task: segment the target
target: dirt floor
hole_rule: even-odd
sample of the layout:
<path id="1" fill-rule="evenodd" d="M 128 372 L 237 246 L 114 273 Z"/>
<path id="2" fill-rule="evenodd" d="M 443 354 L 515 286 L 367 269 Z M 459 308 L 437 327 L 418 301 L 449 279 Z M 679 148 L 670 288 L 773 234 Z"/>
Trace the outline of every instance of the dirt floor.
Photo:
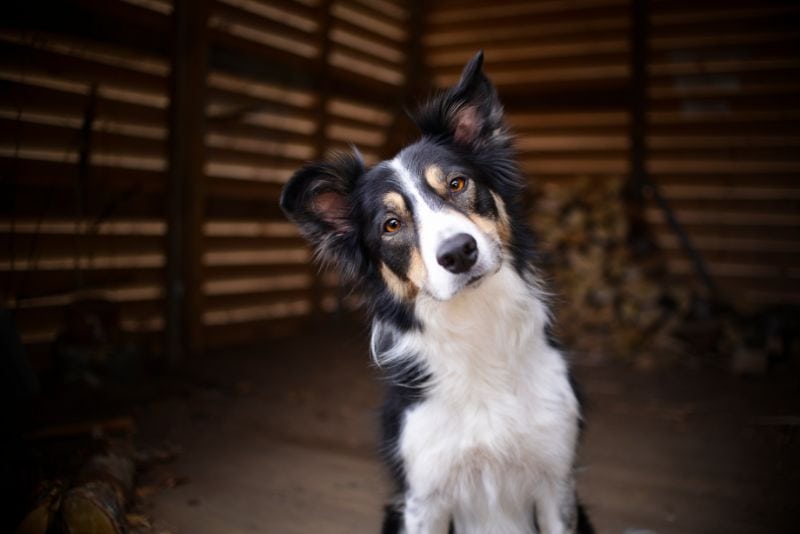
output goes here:
<path id="1" fill-rule="evenodd" d="M 376 454 L 377 413 L 382 387 L 366 353 L 366 329 L 345 321 L 262 347 L 213 355 L 193 365 L 191 376 L 165 396 L 142 407 L 141 437 L 155 444 L 172 443 L 181 451 L 167 468 L 176 483 L 145 495 L 145 509 L 160 529 L 181 534 L 296 533 L 378 533 L 387 484 Z M 637 371 L 617 365 L 585 365 L 577 355 L 573 367 L 588 400 L 587 425 L 580 456 L 580 492 L 599 533 L 659 534 L 791 532 L 790 513 L 800 509 L 797 487 L 800 480 L 800 391 L 796 374 L 774 373 L 766 378 L 744 380 L 710 370 Z"/>

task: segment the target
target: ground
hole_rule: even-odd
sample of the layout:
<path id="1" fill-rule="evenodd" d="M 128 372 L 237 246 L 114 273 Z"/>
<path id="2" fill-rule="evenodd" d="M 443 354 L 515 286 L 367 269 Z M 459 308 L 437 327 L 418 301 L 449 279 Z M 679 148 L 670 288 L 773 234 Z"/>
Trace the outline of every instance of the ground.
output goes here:
<path id="1" fill-rule="evenodd" d="M 380 376 L 367 357 L 366 328 L 353 321 L 341 320 L 265 346 L 213 354 L 192 364 L 190 374 L 157 400 L 147 402 L 139 418 L 142 441 L 176 444 L 181 451 L 168 469 L 179 483 L 145 495 L 143 507 L 161 529 L 177 533 L 377 533 L 388 485 L 376 453 L 377 413 L 381 397 Z M 573 370 L 587 397 L 586 424 L 579 461 L 579 490 L 599 533 L 660 534 L 789 532 L 790 511 L 799 509 L 796 488 L 800 478 L 800 459 L 797 430 L 800 419 L 800 397 L 796 377 L 781 372 L 757 379 L 734 378 L 712 368 L 638 371 L 617 363 L 585 364 L 579 355 L 573 355 Z"/>

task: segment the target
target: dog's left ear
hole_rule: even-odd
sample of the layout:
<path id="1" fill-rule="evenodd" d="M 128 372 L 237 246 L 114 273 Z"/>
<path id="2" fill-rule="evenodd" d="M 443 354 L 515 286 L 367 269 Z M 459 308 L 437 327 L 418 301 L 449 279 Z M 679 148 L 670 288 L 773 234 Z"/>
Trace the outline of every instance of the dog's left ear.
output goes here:
<path id="1" fill-rule="evenodd" d="M 482 70 L 483 60 L 483 52 L 479 51 L 465 66 L 458 84 L 433 100 L 418 111 L 414 118 L 423 134 L 469 148 L 474 149 L 490 146 L 507 145 L 510 141 L 503 118 L 503 110 L 494 87 Z"/>

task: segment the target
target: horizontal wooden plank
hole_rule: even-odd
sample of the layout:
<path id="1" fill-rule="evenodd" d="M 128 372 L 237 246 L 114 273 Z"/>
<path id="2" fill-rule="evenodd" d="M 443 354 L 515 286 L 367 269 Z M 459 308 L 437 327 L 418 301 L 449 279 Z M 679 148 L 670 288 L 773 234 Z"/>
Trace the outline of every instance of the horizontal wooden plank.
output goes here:
<path id="1" fill-rule="evenodd" d="M 648 169 L 654 174 L 675 174 L 682 173 L 698 175 L 704 173 L 717 174 L 721 173 L 740 174 L 748 174 L 753 173 L 767 175 L 771 173 L 783 174 L 790 173 L 800 173 L 800 161 L 746 160 L 738 160 L 733 163 L 729 158 L 719 159 L 654 159 L 648 161 Z"/>
<path id="2" fill-rule="evenodd" d="M 328 61 L 331 66 L 353 73 L 365 78 L 372 79 L 393 86 L 398 87 L 403 84 L 405 77 L 404 72 L 398 67 L 386 65 L 373 58 L 364 55 L 348 49 L 344 49 L 341 45 L 337 45 L 332 48 L 331 54 L 328 57 Z"/>
<path id="3" fill-rule="evenodd" d="M 369 8 L 363 4 L 354 4 L 341 1 L 332 4 L 330 12 L 332 16 L 336 19 L 345 21 L 359 27 L 369 28 L 380 33 L 398 43 L 404 43 L 407 38 L 407 32 L 400 21 L 384 16 L 381 12 Z"/>
<path id="4" fill-rule="evenodd" d="M 604 17 L 596 19 L 574 19 L 561 22 L 553 22 L 546 24 L 522 24 L 510 26 L 486 26 L 480 29 L 465 31 L 456 28 L 451 30 L 435 32 L 424 32 L 423 37 L 423 44 L 430 49 L 444 49 L 455 46 L 472 45 L 476 47 L 485 42 L 498 43 L 523 43 L 547 37 L 551 38 L 555 36 L 575 36 L 579 35 L 585 38 L 604 38 L 617 36 L 628 28 L 628 20 L 624 17 Z"/>
<path id="5" fill-rule="evenodd" d="M 159 267 L 135 267 L 137 268 L 99 269 L 83 270 L 78 277 L 74 272 L 38 268 L 34 270 L 18 271 L 0 271 L 0 286 L 9 289 L 13 288 L 13 296 L 19 299 L 26 299 L 71 293 L 81 290 L 90 291 L 94 290 L 103 291 L 125 286 L 154 285 L 162 284 L 166 275 L 164 269 Z"/>
<path id="6" fill-rule="evenodd" d="M 298 236 L 286 236 L 282 237 L 274 236 L 250 237 L 234 237 L 226 236 L 224 237 L 208 236 L 203 239 L 206 250 L 213 251 L 240 250 L 247 249 L 259 250 L 276 249 L 303 247 L 307 243 L 304 239 Z"/>
<path id="7" fill-rule="evenodd" d="M 43 86 L 37 83 L 11 80 L 6 78 L 0 81 L 0 94 L 4 95 L 0 102 L 1 108 L 26 113 L 36 113 L 55 116 L 82 117 L 89 104 L 88 86 L 83 94 Z M 163 127 L 166 123 L 166 110 L 150 106 L 110 99 L 98 94 L 95 106 L 95 121 L 111 121 L 149 127 Z"/>
<path id="8" fill-rule="evenodd" d="M 274 265 L 284 265 L 290 263 L 302 264 L 307 263 L 311 260 L 311 252 L 306 246 L 294 246 L 277 249 L 250 249 L 215 251 L 205 251 L 203 255 L 204 265 L 215 266 Z"/>
<path id="9" fill-rule="evenodd" d="M 796 46 L 799 39 L 796 31 L 789 29 L 778 31 L 772 27 L 758 32 L 741 32 L 725 35 L 710 33 L 699 33 L 695 35 L 688 35 L 674 34 L 660 37 L 656 36 L 650 39 L 650 49 L 655 52 L 672 53 L 683 51 L 695 52 L 702 50 L 713 50 L 744 47 L 755 47 L 767 44 L 781 44 L 788 47 Z"/>
<path id="10" fill-rule="evenodd" d="M 359 35 L 391 50 L 401 50 L 400 45 L 397 41 L 386 36 L 381 33 L 376 28 L 372 28 L 368 26 L 360 26 L 341 19 L 336 19 L 331 22 L 331 29 L 335 32 L 344 32 L 350 34 Z"/>
<path id="11" fill-rule="evenodd" d="M 758 227 L 763 231 L 772 232 L 776 229 L 780 230 L 791 228 L 795 233 L 800 225 L 800 214 L 785 214 L 763 213 L 745 211 L 733 212 L 726 211 L 720 212 L 714 212 L 706 210 L 689 210 L 675 209 L 675 217 L 684 225 L 691 225 L 726 226 L 738 228 L 745 227 Z M 645 212 L 645 219 L 650 223 L 664 223 L 664 215 L 662 211 L 655 208 L 647 208 Z"/>
<path id="12" fill-rule="evenodd" d="M 233 3 L 218 1 L 212 1 L 210 5 L 210 16 L 217 16 L 227 21 L 256 28 L 260 31 L 274 33 L 287 40 L 292 40 L 302 43 L 306 43 L 313 40 L 318 27 L 315 21 L 309 19 L 309 24 L 289 23 L 292 19 L 288 17 L 278 18 L 268 18 L 265 13 L 260 13 L 256 10 L 246 9 L 242 6 L 238 6 Z"/>
<path id="13" fill-rule="evenodd" d="M 330 40 L 337 46 L 343 47 L 344 49 L 355 53 L 360 52 L 367 54 L 368 56 L 384 62 L 387 67 L 395 66 L 402 68 L 406 58 L 404 52 L 399 48 L 392 46 L 388 46 L 378 41 L 364 37 L 361 32 L 357 33 L 350 32 L 334 26 L 330 31 Z"/>
<path id="14" fill-rule="evenodd" d="M 707 264 L 712 277 L 727 278 L 776 278 L 782 280 L 787 287 L 797 288 L 800 283 L 800 270 L 792 267 L 776 266 L 759 263 L 741 263 L 715 262 L 709 261 Z M 677 274 L 686 274 L 691 273 L 693 268 L 690 260 L 676 258 L 667 261 L 670 271 Z"/>
<path id="15" fill-rule="evenodd" d="M 80 170 L 78 164 L 74 162 L 67 163 L 10 157 L 0 157 L 0 170 L 7 179 L 19 184 L 30 186 L 34 184 L 57 187 L 75 186 L 79 177 Z M 163 172 L 96 165 L 90 165 L 87 169 L 86 181 L 90 184 L 102 184 L 103 189 L 115 191 L 148 192 L 162 192 L 165 185 Z"/>
<path id="16" fill-rule="evenodd" d="M 165 243 L 165 237 L 133 235 L 135 236 L 116 235 L 76 234 L 68 236 L 42 233 L 17 232 L 13 233 L 0 232 L 0 241 L 8 245 L 0 250 L 0 259 L 8 261 L 11 256 L 11 250 L 19 259 L 24 259 L 30 256 L 37 257 L 42 255 L 71 257 L 76 256 L 90 257 L 96 254 L 109 255 L 117 254 L 158 253 L 164 249 Z"/>
<path id="17" fill-rule="evenodd" d="M 223 294 L 205 295 L 205 299 L 206 314 L 218 311 L 242 309 L 268 305 L 280 302 L 292 302 L 302 300 L 307 300 L 311 298 L 311 292 L 309 287 L 296 289 L 280 289 L 272 291 L 253 292 L 241 294 Z"/>
<path id="18" fill-rule="evenodd" d="M 649 135 L 646 142 L 653 150 L 686 149 L 695 149 L 699 150 L 710 149 L 736 150 L 750 148 L 761 148 L 782 149 L 783 151 L 794 150 L 800 147 L 800 128 L 798 128 L 798 135 L 764 135 L 760 136 L 742 135 L 735 131 L 725 134 L 700 136 L 702 135 Z"/>
<path id="19" fill-rule="evenodd" d="M 591 57 L 596 54 L 619 54 L 628 51 L 628 43 L 622 38 L 609 38 L 600 40 L 571 38 L 572 39 L 559 39 L 554 42 L 544 42 L 531 44 L 505 45 L 487 44 L 484 48 L 484 54 L 493 64 L 512 61 L 564 58 L 584 58 Z M 452 49 L 444 51 L 431 50 L 426 56 L 426 61 L 430 67 L 435 68 L 462 66 L 475 54 L 474 46 L 469 45 L 459 49 Z"/>
<path id="20" fill-rule="evenodd" d="M 446 31 L 454 27 L 460 30 L 480 30 L 488 27 L 511 27 L 530 24 L 543 25 L 563 23 L 564 21 L 615 18 L 626 20 L 629 8 L 627 0 L 607 1 L 596 2 L 583 0 L 556 6 L 553 2 L 531 2 L 513 5 L 496 3 L 475 8 L 443 11 L 435 9 L 427 18 L 427 26 L 426 31 L 434 33 L 441 30 Z"/>
<path id="21" fill-rule="evenodd" d="M 246 180 L 215 178 L 210 178 L 208 182 L 207 191 L 210 196 L 216 197 L 247 200 L 251 202 L 261 202 L 267 204 L 277 204 L 282 188 L 282 184 L 251 180 Z"/>
<path id="22" fill-rule="evenodd" d="M 81 148 L 82 139 L 80 130 L 76 128 L 12 120 L 0 118 L 0 145 L 25 147 L 40 150 L 77 150 Z M 92 131 L 90 141 L 92 150 L 108 153 L 124 154 L 129 156 L 162 157 L 166 154 L 166 141 L 159 139 L 146 138 L 105 131 Z"/>
<path id="23" fill-rule="evenodd" d="M 309 262 L 303 263 L 289 262 L 291 263 L 253 264 L 219 265 L 207 265 L 204 269 L 205 279 L 209 281 L 225 281 L 246 278 L 274 276 L 282 276 L 302 274 L 308 275 L 312 275 L 316 274 L 317 270 L 316 266 Z"/>
<path id="24" fill-rule="evenodd" d="M 725 250 L 704 248 L 695 242 L 699 252 L 705 261 L 712 264 L 747 265 L 752 266 L 767 265 L 775 272 L 795 266 L 800 262 L 800 253 L 796 250 L 760 250 L 756 251 L 746 250 Z M 668 261 L 687 259 L 683 249 L 670 247 L 663 251 Z M 800 279 L 796 283 L 800 287 Z"/>
<path id="25" fill-rule="evenodd" d="M 307 297 L 298 299 L 284 300 L 274 300 L 270 302 L 261 302 L 247 306 L 229 307 L 205 311 L 203 315 L 204 326 L 226 325 L 249 322 L 270 320 L 290 317 L 305 316 L 311 312 L 311 300 Z"/>
<path id="26" fill-rule="evenodd" d="M 762 232 L 760 238 L 752 238 L 733 236 L 699 235 L 694 231 L 690 233 L 690 238 L 694 246 L 703 253 L 708 252 L 725 252 L 729 254 L 736 254 L 744 252 L 751 254 L 751 259 L 761 253 L 775 253 L 790 257 L 800 254 L 800 234 L 797 239 L 783 238 L 776 238 L 770 234 Z M 683 250 L 680 241 L 675 234 L 662 227 L 660 232 L 654 234 L 656 240 L 660 247 L 670 250 Z"/>
<path id="27" fill-rule="evenodd" d="M 613 151 L 628 150 L 629 139 L 623 135 L 549 135 L 523 135 L 517 137 L 514 144 L 518 151 L 551 152 L 596 151 Z"/>
<path id="28" fill-rule="evenodd" d="M 12 3 L 7 18 L 8 26 L 14 28 L 44 31 L 96 40 L 100 42 L 112 43 L 163 57 L 168 53 L 168 35 L 170 27 L 169 17 L 164 13 L 148 9 L 126 2 L 109 2 L 105 0 L 74 0 L 55 2 L 48 0 L 27 0 Z"/>
<path id="29" fill-rule="evenodd" d="M 798 229 L 796 225 L 790 226 L 778 224 L 764 224 L 757 220 L 751 224 L 746 215 L 739 217 L 727 217 L 723 219 L 710 217 L 706 218 L 699 218 L 693 215 L 689 217 L 680 217 L 679 221 L 693 239 L 741 239 L 763 241 L 794 242 L 798 237 Z M 654 233 L 661 236 L 673 235 L 673 230 L 666 223 L 662 213 L 655 210 L 648 215 L 648 222 Z"/>
<path id="30" fill-rule="evenodd" d="M 46 221 L 52 219 L 76 218 L 80 211 L 78 202 L 80 189 L 75 185 L 76 179 L 71 184 L 67 181 L 61 184 L 41 183 L 32 185 L 18 182 L 9 177 L 5 183 L 0 184 L 0 213 L 13 216 L 19 219 L 26 218 Z M 161 217 L 166 213 L 164 193 L 148 193 L 141 190 L 135 184 L 126 189 L 120 189 L 92 187 L 87 192 L 83 212 L 89 224 L 122 218 L 150 220 L 155 217 Z"/>
<path id="31" fill-rule="evenodd" d="M 667 198 L 691 199 L 695 198 L 716 199 L 756 200 L 763 201 L 780 200 L 784 201 L 800 199 L 800 183 L 793 187 L 770 186 L 772 184 L 762 184 L 758 186 L 728 185 L 703 185 L 695 182 L 687 185 L 675 184 L 661 185 L 660 189 Z"/>
<path id="32" fill-rule="evenodd" d="M 298 167 L 308 158 L 300 157 L 294 157 L 277 154 L 273 155 L 251 151 L 217 147 L 211 146 L 207 146 L 205 151 L 207 161 L 211 163 L 222 164 L 233 164 L 260 167 L 287 167 L 291 168 Z"/>
<path id="33" fill-rule="evenodd" d="M 589 65 L 571 68 L 536 69 L 523 71 L 510 71 L 492 70 L 488 72 L 494 83 L 499 86 L 501 91 L 506 87 L 529 87 L 534 90 L 543 91 L 549 89 L 553 91 L 561 89 L 574 89 L 578 85 L 585 89 L 594 90 L 604 90 L 619 87 L 621 82 L 627 79 L 629 75 L 628 65 L 614 64 L 608 65 Z M 438 88 L 454 86 L 459 81 L 459 76 L 452 74 L 435 76 L 434 81 Z"/>
<path id="34" fill-rule="evenodd" d="M 531 158 L 522 157 L 520 163 L 523 171 L 534 176 L 542 174 L 570 174 L 601 175 L 625 173 L 629 165 L 623 155 L 616 158 L 597 158 L 584 160 L 547 158 L 543 157 Z"/>
<path id="35" fill-rule="evenodd" d="M 149 73 L 124 68 L 111 64 L 74 56 L 64 53 L 6 42 L 0 40 L 0 69 L 12 72 L 20 72 L 20 58 L 25 58 L 24 69 L 25 74 L 35 74 L 50 76 L 87 83 L 103 83 L 104 85 L 120 87 L 130 91 L 140 91 L 147 94 L 166 95 L 166 81 L 165 77 Z"/>

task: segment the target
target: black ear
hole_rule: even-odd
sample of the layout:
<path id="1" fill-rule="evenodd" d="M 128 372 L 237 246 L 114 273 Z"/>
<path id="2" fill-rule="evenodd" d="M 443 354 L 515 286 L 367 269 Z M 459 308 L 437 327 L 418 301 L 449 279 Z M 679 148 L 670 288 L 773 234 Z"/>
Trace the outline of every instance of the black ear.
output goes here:
<path id="1" fill-rule="evenodd" d="M 465 66 L 458 84 L 437 97 L 419 110 L 415 116 L 415 121 L 423 134 L 474 149 L 492 145 L 506 146 L 510 144 L 503 117 L 503 110 L 494 87 L 483 72 L 483 52 L 479 51 Z"/>
<path id="2" fill-rule="evenodd" d="M 314 246 L 317 257 L 322 263 L 334 265 L 345 277 L 354 275 L 360 272 L 362 257 L 359 245 L 351 194 L 357 180 L 365 171 L 360 155 L 356 153 L 352 155 L 338 155 L 332 161 L 309 164 L 294 174 L 284 188 L 280 200 L 281 207 L 291 221 L 298 225 L 301 232 Z"/>

